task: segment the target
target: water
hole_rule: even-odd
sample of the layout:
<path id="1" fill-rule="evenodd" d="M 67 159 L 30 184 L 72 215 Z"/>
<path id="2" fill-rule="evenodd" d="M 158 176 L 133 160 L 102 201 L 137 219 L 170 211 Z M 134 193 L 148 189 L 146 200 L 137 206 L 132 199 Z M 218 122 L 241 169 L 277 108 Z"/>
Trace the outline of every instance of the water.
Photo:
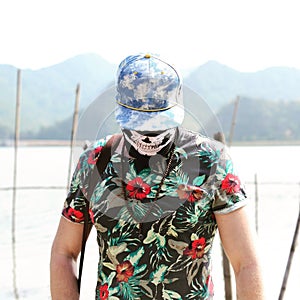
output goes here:
<path id="1" fill-rule="evenodd" d="M 19 299 L 28 299 L 33 300 L 50 299 L 49 284 L 49 262 L 51 246 L 60 217 L 60 213 L 66 193 L 67 177 L 68 179 L 69 147 L 20 147 L 18 153 L 18 166 L 17 181 L 18 185 L 23 187 L 38 186 L 50 186 L 63 187 L 59 189 L 23 189 L 17 191 L 16 220 L 16 283 Z M 277 299 L 279 294 L 294 232 L 299 207 L 300 191 L 299 169 L 300 165 L 300 146 L 269 146 L 267 147 L 232 147 L 231 152 L 240 175 L 246 183 L 250 201 L 249 209 L 255 226 L 254 217 L 254 206 L 255 191 L 253 183 L 255 174 L 257 174 L 258 183 L 259 213 L 258 211 L 259 241 L 257 246 L 261 254 L 268 300 Z M 0 299 L 11 300 L 15 299 L 13 291 L 13 265 L 11 239 L 12 190 L 1 190 L 0 195 Z M 93 299 L 94 288 L 96 281 L 96 274 L 97 248 L 95 244 L 95 235 L 93 231 L 91 237 L 88 242 L 83 274 L 82 291 L 82 299 Z M 13 183 L 13 147 L 0 148 L 0 188 L 11 187 Z M 298 245 L 294 256 L 293 263 L 284 299 L 295 299 L 296 295 L 300 296 L 300 246 Z M 219 241 L 217 236 L 214 248 L 214 279 L 216 290 L 215 299 L 224 299 L 220 250 Z"/>

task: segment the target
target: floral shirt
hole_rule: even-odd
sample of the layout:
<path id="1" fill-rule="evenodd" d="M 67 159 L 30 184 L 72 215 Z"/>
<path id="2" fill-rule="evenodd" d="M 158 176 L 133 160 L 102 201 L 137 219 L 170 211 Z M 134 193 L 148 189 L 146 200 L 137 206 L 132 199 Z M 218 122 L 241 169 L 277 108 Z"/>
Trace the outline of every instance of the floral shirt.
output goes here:
<path id="1" fill-rule="evenodd" d="M 120 139 L 117 146 L 112 149 L 110 160 L 91 191 L 91 175 L 97 164 L 99 156 L 109 137 L 98 141 L 81 155 L 73 176 L 69 194 L 64 204 L 63 216 L 72 222 L 83 222 L 84 197 L 89 198 L 89 217 L 97 231 L 97 238 L 99 249 L 98 278 L 95 297 L 102 300 L 133 299 L 213 299 L 213 285 L 211 275 L 211 250 L 217 227 L 215 214 L 220 213 L 226 214 L 245 205 L 246 196 L 224 145 L 194 132 L 180 128 L 174 147 L 174 154 L 158 155 L 148 158 L 147 164 L 133 156 L 127 150 L 124 138 Z M 164 174 L 168 160 L 172 160 L 168 174 Z"/>

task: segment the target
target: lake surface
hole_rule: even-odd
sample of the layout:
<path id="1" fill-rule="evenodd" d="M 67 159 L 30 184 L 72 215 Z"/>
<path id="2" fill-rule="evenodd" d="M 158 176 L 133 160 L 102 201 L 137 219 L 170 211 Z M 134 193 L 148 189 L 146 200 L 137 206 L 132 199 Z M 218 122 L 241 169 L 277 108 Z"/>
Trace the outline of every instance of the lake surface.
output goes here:
<path id="1" fill-rule="evenodd" d="M 51 246 L 59 220 L 66 192 L 70 151 L 68 147 L 19 147 L 18 155 L 17 185 L 23 189 L 17 190 L 16 205 L 16 277 L 13 276 L 12 235 L 12 190 L 7 188 L 12 187 L 13 181 L 14 150 L 10 147 L 2 147 L 0 151 L 0 282 L 0 299 L 11 300 L 16 299 L 14 295 L 14 279 L 19 299 L 28 299 L 33 300 L 50 299 L 49 284 L 49 262 Z M 255 190 L 254 179 L 256 173 L 258 182 L 258 248 L 261 254 L 268 300 L 278 299 L 280 289 L 291 245 L 299 210 L 300 190 L 300 146 L 243 146 L 231 148 L 231 153 L 241 178 L 245 182 L 248 193 L 249 203 L 248 207 L 255 228 Z M 94 231 L 88 242 L 83 275 L 82 290 L 82 299 L 93 299 L 97 270 L 97 249 Z M 285 295 L 285 299 L 293 299 L 300 295 L 300 247 L 298 243 L 294 257 Z M 220 248 L 219 241 L 217 236 L 214 247 L 214 268 L 215 300 L 224 299 Z M 33 190 L 29 187 L 40 187 Z M 49 189 L 44 187 L 54 187 Z"/>

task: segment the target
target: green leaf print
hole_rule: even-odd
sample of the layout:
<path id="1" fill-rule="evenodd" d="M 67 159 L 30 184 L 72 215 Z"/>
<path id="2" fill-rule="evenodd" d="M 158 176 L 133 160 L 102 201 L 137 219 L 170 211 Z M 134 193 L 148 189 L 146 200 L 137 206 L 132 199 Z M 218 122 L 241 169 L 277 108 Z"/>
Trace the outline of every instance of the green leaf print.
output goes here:
<path id="1" fill-rule="evenodd" d="M 107 190 L 109 187 L 109 185 L 106 185 L 108 181 L 109 183 L 112 177 L 108 177 L 99 184 L 98 182 L 93 192 L 91 199 L 90 198 L 91 203 L 95 203 L 99 201 L 101 198 L 105 190 Z"/>
<path id="2" fill-rule="evenodd" d="M 191 292 L 187 295 L 186 294 L 186 299 L 189 300 L 207 299 L 208 295 L 209 297 L 209 292 L 207 286 L 202 286 L 200 282 L 199 283 L 198 279 L 197 279 L 193 281 L 191 288 Z"/>
<path id="3" fill-rule="evenodd" d="M 120 163 L 121 162 L 121 158 L 119 154 L 117 153 L 116 153 L 112 155 L 110 159 L 112 161 L 110 162 L 116 163 Z"/>
<path id="4" fill-rule="evenodd" d="M 193 185 L 197 186 L 201 186 L 205 179 L 205 175 L 200 176 L 196 177 L 193 181 Z"/>
<path id="5" fill-rule="evenodd" d="M 233 173 L 233 165 L 232 160 L 228 159 L 230 160 L 226 160 L 226 169 L 225 167 L 226 174 L 231 173 Z"/>
<path id="6" fill-rule="evenodd" d="M 195 213 L 195 207 L 194 205 L 191 205 L 187 206 L 181 206 L 178 210 L 177 212 L 178 220 L 173 220 L 177 222 L 176 223 L 174 230 L 177 232 L 184 232 L 193 228 L 198 224 L 200 215 Z"/>
<path id="7" fill-rule="evenodd" d="M 152 227 L 148 232 L 146 239 L 144 240 L 144 244 L 149 244 L 150 252 L 150 263 L 151 263 L 153 267 L 157 266 L 162 259 L 169 260 L 167 259 L 171 256 L 170 255 L 166 246 L 166 241 L 165 237 L 160 234 L 159 232 L 155 232 L 153 229 L 153 224 Z"/>
<path id="8" fill-rule="evenodd" d="M 176 147 L 175 152 L 176 158 L 177 156 L 177 159 L 180 154 L 185 158 L 186 158 L 187 160 L 188 156 L 186 152 L 183 148 Z"/>
<path id="9" fill-rule="evenodd" d="M 82 186 L 80 176 L 78 176 L 79 174 L 78 172 L 75 177 L 74 176 L 71 183 L 70 192 L 72 193 L 76 192 L 77 188 Z"/>
<path id="10" fill-rule="evenodd" d="M 155 235 L 153 230 L 152 229 L 148 231 L 147 236 L 144 240 L 143 243 L 145 244 L 149 244 L 156 240 L 156 235 Z"/>
<path id="11" fill-rule="evenodd" d="M 164 281 L 164 277 L 168 269 L 168 266 L 164 265 L 160 265 L 157 269 L 158 270 L 153 271 L 150 275 L 151 283 L 152 283 L 156 286 Z"/>
<path id="12" fill-rule="evenodd" d="M 146 168 L 142 170 L 138 175 L 140 177 L 145 181 L 146 178 L 150 175 L 151 171 L 151 170 L 150 168 Z"/>
<path id="13" fill-rule="evenodd" d="M 115 267 L 116 268 L 114 264 L 107 262 L 103 262 L 103 266 L 111 270 L 115 271 Z"/>
<path id="14" fill-rule="evenodd" d="M 126 174 L 126 180 L 129 181 L 130 181 L 137 177 L 138 175 L 135 168 L 133 163 L 129 163 L 129 170 Z"/>
<path id="15" fill-rule="evenodd" d="M 168 300 L 178 299 L 182 299 L 182 297 L 176 292 L 169 290 L 163 290 L 163 299 Z"/>
<path id="16" fill-rule="evenodd" d="M 122 285 L 119 285 L 120 289 L 119 290 L 119 294 L 123 300 L 134 300 L 142 298 L 140 296 L 141 291 L 139 286 L 138 285 L 132 286 L 129 281 L 127 282 L 123 282 Z"/>
<path id="17" fill-rule="evenodd" d="M 136 251 L 132 252 L 128 254 L 126 258 L 123 260 L 128 260 L 133 264 L 131 265 L 136 266 L 143 255 L 144 253 L 145 252 L 143 247 L 141 247 Z"/>
<path id="18" fill-rule="evenodd" d="M 127 280 L 123 280 L 122 282 L 119 282 L 119 294 L 123 297 L 120 299 L 126 299 L 130 300 L 141 299 L 142 294 L 146 293 L 145 292 L 141 287 L 140 283 L 141 279 L 144 275 L 143 270 L 144 272 L 147 268 L 147 264 L 139 265 L 138 266 L 138 262 L 142 253 L 143 249 L 142 248 L 136 252 L 135 255 L 130 263 L 133 267 L 134 272 L 131 275 Z M 128 263 L 130 261 L 128 260 L 123 260 Z M 128 259 L 130 256 L 129 254 Z"/>
<path id="19" fill-rule="evenodd" d="M 221 151 L 219 150 L 214 149 L 207 143 L 203 143 L 202 145 L 201 143 L 200 149 L 198 152 L 197 156 L 201 159 L 200 160 L 208 164 L 209 167 L 213 166 L 214 164 L 218 163 L 220 157 Z"/>

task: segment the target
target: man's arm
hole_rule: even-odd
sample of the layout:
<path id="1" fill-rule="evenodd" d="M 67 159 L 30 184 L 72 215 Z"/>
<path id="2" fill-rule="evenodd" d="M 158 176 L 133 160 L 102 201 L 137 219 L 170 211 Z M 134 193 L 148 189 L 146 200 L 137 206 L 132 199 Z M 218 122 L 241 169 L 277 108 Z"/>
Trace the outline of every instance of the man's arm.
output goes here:
<path id="1" fill-rule="evenodd" d="M 261 300 L 265 299 L 264 296 L 263 283 L 259 260 L 257 253 L 257 242 L 251 228 L 250 228 L 245 206 L 235 211 L 228 214 L 216 214 L 216 218 L 218 225 L 221 239 L 224 250 L 230 261 L 235 274 L 236 282 L 237 300 Z"/>
<path id="2" fill-rule="evenodd" d="M 57 300 L 70 299 L 74 300 L 79 299 L 79 296 L 77 284 L 77 266 L 76 261 L 81 249 L 83 229 L 84 226 L 81 224 L 73 223 L 67 220 L 63 217 L 61 217 L 57 232 L 52 245 L 50 267 L 50 285 L 52 300 Z"/>

